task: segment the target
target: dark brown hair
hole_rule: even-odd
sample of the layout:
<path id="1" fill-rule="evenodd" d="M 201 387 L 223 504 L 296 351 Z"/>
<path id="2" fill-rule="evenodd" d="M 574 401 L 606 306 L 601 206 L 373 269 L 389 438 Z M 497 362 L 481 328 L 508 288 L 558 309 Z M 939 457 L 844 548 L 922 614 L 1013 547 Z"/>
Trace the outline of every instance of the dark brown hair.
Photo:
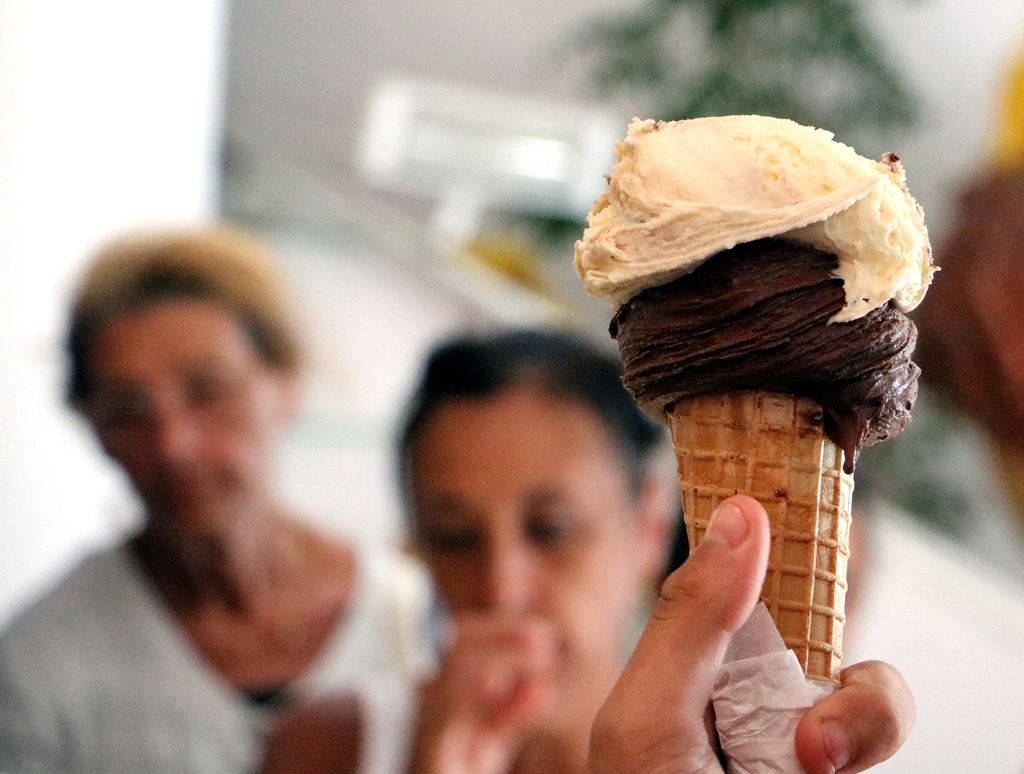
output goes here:
<path id="1" fill-rule="evenodd" d="M 618 359 L 599 350 L 584 339 L 561 332 L 544 330 L 513 330 L 453 339 L 437 347 L 429 357 L 421 382 L 409 406 L 399 440 L 399 466 L 404 492 L 409 495 L 409 466 L 415 443 L 423 427 L 438 409 L 459 399 L 488 398 L 514 387 L 534 387 L 551 395 L 580 403 L 594 411 L 607 430 L 634 491 L 638 492 L 649 467 L 653 453 L 663 435 L 659 427 L 639 410 L 621 383 L 621 366 Z"/>

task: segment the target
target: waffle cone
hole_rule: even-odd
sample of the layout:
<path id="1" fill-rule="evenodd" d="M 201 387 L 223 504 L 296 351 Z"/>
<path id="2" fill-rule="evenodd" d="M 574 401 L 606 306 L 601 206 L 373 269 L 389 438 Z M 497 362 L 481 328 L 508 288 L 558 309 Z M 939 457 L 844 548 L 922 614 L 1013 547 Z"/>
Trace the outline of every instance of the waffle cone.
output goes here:
<path id="1" fill-rule="evenodd" d="M 838 683 L 841 658 L 853 478 L 842 471 L 843 453 L 823 433 L 821 408 L 813 400 L 777 393 L 752 391 L 693 397 L 676 402 L 667 413 L 677 460 L 687 533 L 692 547 L 701 543 L 714 508 L 727 497 L 745 493 L 761 502 L 771 520 L 771 552 L 761 598 L 768 608 L 787 646 L 794 650 L 808 678 Z"/>

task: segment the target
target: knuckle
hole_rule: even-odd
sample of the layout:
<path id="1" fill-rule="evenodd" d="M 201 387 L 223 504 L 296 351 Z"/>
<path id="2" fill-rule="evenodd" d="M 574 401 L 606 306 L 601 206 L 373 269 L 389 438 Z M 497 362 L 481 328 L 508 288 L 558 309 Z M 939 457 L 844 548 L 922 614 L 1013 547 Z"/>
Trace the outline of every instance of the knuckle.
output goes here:
<path id="1" fill-rule="evenodd" d="M 692 572 L 686 572 L 685 568 L 669 576 L 660 586 L 659 597 L 656 604 L 658 608 L 674 608 L 682 606 L 689 606 L 699 603 L 703 593 L 703 588 Z"/>
<path id="2" fill-rule="evenodd" d="M 662 583 L 652 617 L 659 620 L 685 620 L 688 626 L 700 626 L 717 630 L 733 631 L 741 625 L 748 610 L 745 606 L 733 604 L 735 590 L 726 577 L 720 577 L 707 572 L 703 562 L 705 558 L 694 555 L 685 564 Z"/>

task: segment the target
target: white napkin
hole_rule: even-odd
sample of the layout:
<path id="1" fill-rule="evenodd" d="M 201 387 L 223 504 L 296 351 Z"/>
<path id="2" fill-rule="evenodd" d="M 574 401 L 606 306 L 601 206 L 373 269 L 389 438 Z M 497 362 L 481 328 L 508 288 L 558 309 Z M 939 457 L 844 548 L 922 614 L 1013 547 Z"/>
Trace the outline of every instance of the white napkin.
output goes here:
<path id="1" fill-rule="evenodd" d="M 747 621 L 734 635 L 728 647 L 712 696 L 720 741 L 728 762 L 727 774 L 799 774 L 803 771 L 796 756 L 794 740 L 796 728 L 805 711 L 817 701 L 832 692 L 836 686 L 807 680 L 795 654 L 787 649 L 765 605 L 759 602 Z"/>

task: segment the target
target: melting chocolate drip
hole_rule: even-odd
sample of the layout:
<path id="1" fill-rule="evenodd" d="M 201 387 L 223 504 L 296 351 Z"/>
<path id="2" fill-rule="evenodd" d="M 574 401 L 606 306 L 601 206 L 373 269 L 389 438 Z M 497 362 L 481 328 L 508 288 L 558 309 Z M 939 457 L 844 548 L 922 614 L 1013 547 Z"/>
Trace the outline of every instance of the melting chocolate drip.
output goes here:
<path id="1" fill-rule="evenodd" d="M 743 244 L 715 255 L 691 273 L 673 282 L 646 290 L 622 306 L 612 320 L 610 333 L 618 342 L 624 369 L 623 382 L 641 405 L 656 412 L 685 396 L 753 389 L 781 392 L 811 398 L 823 406 L 825 432 L 845 453 L 844 468 L 852 474 L 859 449 L 898 434 L 909 423 L 920 371 L 910 359 L 916 342 L 916 326 L 898 310 L 887 305 L 851 322 L 827 324 L 846 303 L 842 280 L 834 275 L 839 259 L 811 247 L 770 239 Z"/>

